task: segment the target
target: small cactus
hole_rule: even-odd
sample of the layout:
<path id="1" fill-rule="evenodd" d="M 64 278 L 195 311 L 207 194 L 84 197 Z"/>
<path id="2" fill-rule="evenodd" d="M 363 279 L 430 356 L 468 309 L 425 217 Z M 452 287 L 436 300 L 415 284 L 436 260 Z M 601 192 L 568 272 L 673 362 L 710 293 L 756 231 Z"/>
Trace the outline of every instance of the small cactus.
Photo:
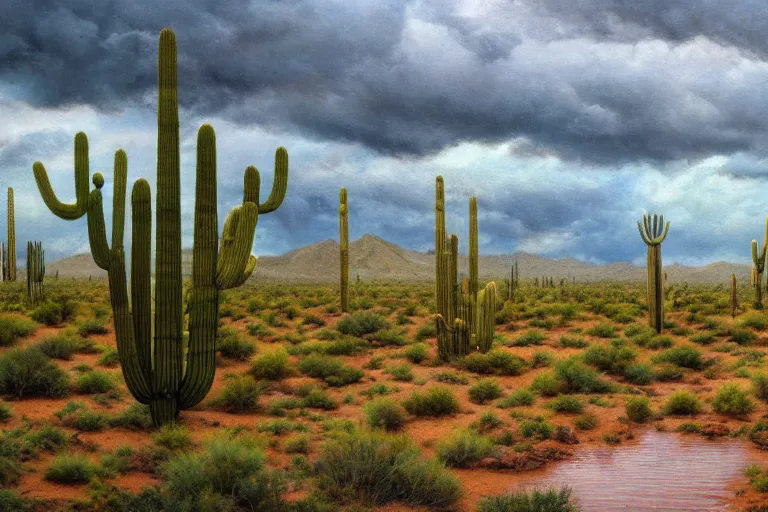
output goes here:
<path id="1" fill-rule="evenodd" d="M 341 188 L 340 193 L 339 219 L 340 241 L 340 292 L 341 312 L 348 312 L 348 265 L 349 261 L 348 238 L 348 215 L 347 192 L 345 188 Z"/>
<path id="2" fill-rule="evenodd" d="M 5 281 L 16 281 L 17 274 L 16 269 L 16 249 L 15 226 L 14 203 L 14 189 L 9 187 L 7 193 L 7 234 L 8 238 L 7 253 L 5 272 Z"/>
<path id="3" fill-rule="evenodd" d="M 644 214 L 642 226 L 638 221 L 638 226 L 641 236 L 647 247 L 647 300 L 649 312 L 649 324 L 660 334 L 663 330 L 664 321 L 663 314 L 663 303 L 664 299 L 661 251 L 661 244 L 667 236 L 669 225 L 668 221 L 665 225 L 663 215 L 652 215 Z"/>
<path id="4" fill-rule="evenodd" d="M 755 298 L 753 305 L 755 309 L 763 309 L 762 298 L 763 300 L 762 279 L 763 273 L 765 269 L 766 259 L 766 253 L 768 249 L 768 216 L 766 219 L 766 228 L 765 237 L 762 248 L 759 248 L 756 240 L 751 240 L 751 247 L 753 266 L 751 274 L 750 285 L 754 288 Z"/>
<path id="5" fill-rule="evenodd" d="M 40 302 L 44 297 L 43 285 L 45 273 L 45 266 L 44 251 L 42 247 L 42 242 L 34 242 L 28 241 L 27 246 L 26 268 L 27 288 L 27 293 L 28 297 L 33 304 Z"/>
<path id="6" fill-rule="evenodd" d="M 731 274 L 730 278 L 731 290 L 730 296 L 731 308 L 732 317 L 736 317 L 738 308 L 737 287 L 737 282 L 735 274 Z"/>

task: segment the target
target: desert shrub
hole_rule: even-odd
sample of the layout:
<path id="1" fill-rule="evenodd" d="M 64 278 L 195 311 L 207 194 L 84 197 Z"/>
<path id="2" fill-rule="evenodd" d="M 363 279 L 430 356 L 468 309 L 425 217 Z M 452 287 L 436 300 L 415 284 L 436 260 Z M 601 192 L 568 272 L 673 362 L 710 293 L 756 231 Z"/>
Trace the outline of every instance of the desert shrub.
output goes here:
<path id="1" fill-rule="evenodd" d="M 262 381 L 257 381 L 248 376 L 240 375 L 229 376 L 220 394 L 212 401 L 212 405 L 221 408 L 227 412 L 232 413 L 240 413 L 249 412 L 257 410 L 259 406 L 258 402 L 262 394 L 266 391 L 267 387 L 266 383 Z"/>
<path id="2" fill-rule="evenodd" d="M 491 455 L 495 452 L 494 444 L 490 438 L 480 435 L 472 430 L 463 430 L 455 432 L 439 442 L 436 447 L 436 453 L 439 460 L 449 467 L 465 468 L 482 459 Z"/>
<path id="3" fill-rule="evenodd" d="M 589 413 L 585 413 L 580 415 L 574 419 L 574 424 L 577 429 L 582 430 L 592 430 L 596 428 L 599 424 L 599 420 L 597 416 L 593 414 Z"/>
<path id="4" fill-rule="evenodd" d="M 538 418 L 539 419 L 525 419 L 520 422 L 520 433 L 526 438 L 533 438 L 541 440 L 546 440 L 551 438 L 554 430 L 554 427 L 549 423 L 542 419 Z"/>
<path id="5" fill-rule="evenodd" d="M 340 333 L 359 337 L 374 333 L 380 330 L 389 328 L 390 324 L 382 315 L 367 311 L 363 311 L 348 315 L 336 322 L 335 327 Z"/>
<path id="6" fill-rule="evenodd" d="M 672 394 L 668 399 L 664 407 L 664 412 L 667 414 L 680 415 L 695 415 L 699 413 L 701 409 L 701 403 L 698 397 L 690 391 L 684 390 L 679 390 Z"/>
<path id="7" fill-rule="evenodd" d="M 119 353 L 116 349 L 112 348 L 108 348 L 102 353 L 97 362 L 99 365 L 111 368 L 118 366 L 120 362 L 119 359 Z"/>
<path id="8" fill-rule="evenodd" d="M 51 358 L 63 360 L 70 360 L 72 355 L 78 352 L 84 346 L 82 337 L 63 332 L 56 335 L 45 337 L 37 346 L 44 354 Z"/>
<path id="9" fill-rule="evenodd" d="M 307 393 L 302 395 L 302 401 L 303 407 L 327 410 L 332 410 L 337 409 L 339 405 L 338 402 L 329 397 L 325 391 L 320 389 L 310 389 Z"/>
<path id="10" fill-rule="evenodd" d="M 396 364 L 388 367 L 386 371 L 390 374 L 395 381 L 408 382 L 413 380 L 413 375 L 411 366 L 408 364 Z"/>
<path id="11" fill-rule="evenodd" d="M 108 424 L 107 418 L 103 414 L 91 411 L 80 402 L 69 402 L 66 406 L 55 414 L 61 420 L 64 425 L 83 431 L 102 431 Z"/>
<path id="12" fill-rule="evenodd" d="M 339 360 L 324 356 L 313 355 L 306 356 L 299 364 L 299 370 L 303 373 L 311 377 L 324 380 L 329 385 L 338 387 L 350 384 L 359 381 L 364 375 L 363 371 L 346 365 Z"/>
<path id="13" fill-rule="evenodd" d="M 0 488 L 0 511 L 5 512 L 27 512 L 31 511 L 29 502 L 10 489 L 6 489 Z M 12 482 L 3 483 L 3 470 L 0 468 L 0 485 L 7 486 L 11 485 Z M 2 459 L 0 459 L 0 467 L 2 467 L 4 463 Z"/>
<path id="14" fill-rule="evenodd" d="M 0 394 L 11 394 L 20 398 L 30 396 L 62 397 L 69 393 L 69 378 L 67 374 L 37 348 L 32 347 L 26 350 L 16 349 L 10 350 L 0 356 Z"/>
<path id="15" fill-rule="evenodd" d="M 708 345 L 712 344 L 715 340 L 715 335 L 711 332 L 699 332 L 689 337 L 690 341 L 700 345 Z"/>
<path id="16" fill-rule="evenodd" d="M 525 361 L 521 358 L 501 349 L 495 349 L 486 353 L 474 352 L 464 357 L 457 362 L 457 366 L 468 371 L 479 374 L 520 375 L 525 369 L 526 365 Z"/>
<path id="17" fill-rule="evenodd" d="M 752 381 L 753 391 L 756 397 L 761 400 L 768 401 L 768 373 L 762 372 L 757 372 L 752 375 L 751 379 Z"/>
<path id="18" fill-rule="evenodd" d="M 405 414 L 402 407 L 393 400 L 385 397 L 377 398 L 366 404 L 364 408 L 368 424 L 371 428 L 382 428 L 388 431 L 400 430 L 405 422 Z"/>
<path id="19" fill-rule="evenodd" d="M 469 427 L 480 433 L 485 433 L 505 424 L 492 410 L 485 410 L 478 420 L 472 423 Z"/>
<path id="20" fill-rule="evenodd" d="M 738 323 L 738 327 L 747 328 L 751 328 L 762 331 L 763 330 L 768 329 L 768 318 L 765 314 L 758 312 L 754 311 L 746 313 Z"/>
<path id="21" fill-rule="evenodd" d="M 571 395 L 561 395 L 552 400 L 548 405 L 553 411 L 564 413 L 578 413 L 582 412 L 585 406 L 582 400 L 575 396 Z"/>
<path id="22" fill-rule="evenodd" d="M 516 347 L 535 345 L 541 345 L 546 336 L 535 330 L 529 330 L 510 343 L 511 346 L 518 346 Z"/>
<path id="23" fill-rule="evenodd" d="M 571 496 L 572 492 L 570 488 L 564 487 L 558 490 L 553 488 L 544 490 L 536 489 L 530 490 L 509 491 L 497 496 L 489 496 L 481 498 L 477 505 L 476 512 L 579 512 L 580 509 Z"/>
<path id="24" fill-rule="evenodd" d="M 446 508 L 456 503 L 462 494 L 458 478 L 446 470 L 442 464 L 435 460 L 426 460 L 419 457 L 419 451 L 407 437 L 370 433 L 361 433 L 354 435 L 347 435 L 327 442 L 322 448 L 322 453 L 316 465 L 316 472 L 320 477 L 319 486 L 336 497 L 365 497 L 368 501 L 380 505 L 396 501 L 410 505 L 431 508 Z"/>
<path id="25" fill-rule="evenodd" d="M 651 408 L 649 399 L 644 396 L 631 396 L 625 402 L 625 412 L 630 420 L 637 423 L 644 423 L 650 419 L 653 415 L 653 412 Z"/>
<path id="26" fill-rule="evenodd" d="M 565 384 L 565 392 L 570 393 L 603 393 L 611 391 L 613 387 L 610 382 L 602 380 L 596 371 L 586 366 L 576 357 L 572 357 L 565 360 L 558 362 L 555 367 L 555 376 Z"/>
<path id="27" fill-rule="evenodd" d="M 181 453 L 172 458 L 164 467 L 165 486 L 171 498 L 180 504 L 184 504 L 188 507 L 180 510 L 195 510 L 204 502 L 217 498 L 219 503 L 232 503 L 228 500 L 247 503 L 254 510 L 279 510 L 283 507 L 282 496 L 285 490 L 284 484 L 278 473 L 271 473 L 264 469 L 266 456 L 262 448 L 249 438 L 224 438 L 212 439 L 201 453 Z M 226 510 L 236 510 L 231 504 Z M 209 510 L 223 510 L 217 506 Z"/>
<path id="28" fill-rule="evenodd" d="M 616 336 L 615 329 L 614 325 L 609 323 L 600 323 L 586 330 L 586 334 L 597 337 L 606 338 L 612 338 Z"/>
<path id="29" fill-rule="evenodd" d="M 725 384 L 718 389 L 712 403 L 713 409 L 716 413 L 733 416 L 742 416 L 750 413 L 754 411 L 756 407 L 754 403 L 749 397 L 747 392 L 743 390 L 736 384 Z"/>
<path id="30" fill-rule="evenodd" d="M 152 427 L 152 421 L 149 407 L 143 404 L 137 403 L 133 403 L 119 414 L 111 417 L 108 421 L 111 427 L 121 427 L 129 429 L 133 429 L 144 430 Z"/>
<path id="31" fill-rule="evenodd" d="M 548 371 L 539 374 L 535 377 L 530 386 L 531 390 L 540 394 L 546 397 L 551 397 L 556 396 L 567 390 L 567 386 L 565 382 L 557 376 L 554 371 Z"/>
<path id="32" fill-rule="evenodd" d="M 559 340 L 560 347 L 565 348 L 584 348 L 590 344 L 581 337 L 577 336 L 570 336 L 562 335 Z"/>
<path id="33" fill-rule="evenodd" d="M 694 347 L 688 345 L 684 345 L 669 349 L 653 357 L 652 360 L 656 363 L 668 363 L 673 364 L 679 367 L 694 369 L 698 370 L 705 367 L 705 363 L 702 357 L 702 353 Z"/>
<path id="34" fill-rule="evenodd" d="M 487 378 L 478 381 L 469 388 L 468 392 L 469 398 L 473 403 L 482 404 L 490 400 L 493 400 L 500 397 L 502 394 L 501 388 L 495 379 Z"/>
<path id="35" fill-rule="evenodd" d="M 300 453 L 305 454 L 309 453 L 311 442 L 311 437 L 306 434 L 294 434 L 285 439 L 284 446 L 284 451 L 287 453 Z"/>
<path id="36" fill-rule="evenodd" d="M 417 341 L 422 341 L 429 338 L 436 338 L 437 334 L 436 326 L 434 322 L 427 322 L 420 327 L 415 333 L 414 338 Z"/>
<path id="37" fill-rule="evenodd" d="M 652 383 L 654 378 L 654 371 L 652 366 L 646 363 L 634 363 L 626 367 L 624 371 L 624 377 L 629 382 L 636 385 L 647 385 Z"/>
<path id="38" fill-rule="evenodd" d="M 274 351 L 265 352 L 253 360 L 250 365 L 249 374 L 259 380 L 280 380 L 288 376 L 292 373 L 288 360 L 288 354 L 284 349 L 272 350 Z"/>
<path id="39" fill-rule="evenodd" d="M 627 366 L 636 358 L 636 352 L 622 340 L 615 340 L 608 344 L 593 345 L 583 353 L 583 358 L 584 362 L 606 372 L 617 375 L 622 374 Z"/>
<path id="40" fill-rule="evenodd" d="M 661 365 L 655 370 L 654 375 L 655 380 L 662 382 L 677 381 L 682 380 L 684 375 L 682 370 L 676 365 L 667 363 Z"/>
<path id="41" fill-rule="evenodd" d="M 7 487 L 17 484 L 24 472 L 23 468 L 19 462 L 13 458 L 9 456 L 0 455 L 0 486 Z M 0 500 L 0 511 L 15 512 L 15 509 L 2 509 L 3 504 Z M 0 492 L 2 492 L 3 488 L 0 488 Z"/>
<path id="42" fill-rule="evenodd" d="M 216 344 L 216 349 L 224 358 L 240 361 L 247 361 L 255 352 L 255 348 L 253 344 L 244 338 L 240 332 L 231 328 L 218 329 Z"/>
<path id="43" fill-rule="evenodd" d="M 734 342 L 740 345 L 746 345 L 752 342 L 756 339 L 755 333 L 747 329 L 737 329 L 732 330 L 730 334 L 730 341 Z"/>
<path id="44" fill-rule="evenodd" d="M 468 384 L 468 379 L 463 375 L 453 371 L 449 370 L 445 370 L 432 375 L 433 379 L 439 382 L 450 384 L 458 384 L 463 385 Z"/>
<path id="45" fill-rule="evenodd" d="M 429 352 L 430 346 L 424 343 L 417 343 L 410 346 L 405 350 L 404 354 L 406 358 L 415 364 L 419 364 L 424 360 L 428 359 L 429 355 L 428 350 Z"/>
<path id="46" fill-rule="evenodd" d="M 32 319 L 39 323 L 51 326 L 59 325 L 67 320 L 73 315 L 75 308 L 75 304 L 68 300 L 55 301 L 49 300 L 36 307 L 31 314 Z"/>
<path id="47" fill-rule="evenodd" d="M 176 451 L 185 450 L 193 446 L 193 442 L 189 431 L 183 426 L 176 424 L 169 424 L 161 427 L 150 437 L 155 444 L 171 451 Z"/>
<path id="48" fill-rule="evenodd" d="M 93 318 L 91 318 L 81 322 L 78 326 L 78 334 L 81 336 L 87 336 L 97 334 L 106 334 L 109 332 L 105 324 L 106 324 L 105 320 L 101 320 Z"/>
<path id="49" fill-rule="evenodd" d="M 6 404 L 2 402 L 0 402 L 0 423 L 2 423 L 8 420 L 13 417 L 13 413 L 11 408 Z"/>
<path id="50" fill-rule="evenodd" d="M 760 493 L 768 493 L 768 469 L 764 469 L 757 465 L 750 465 L 744 470 L 745 475 L 749 478 L 750 484 L 754 490 Z M 765 508 L 762 506 L 759 508 L 750 508 L 749 511 L 754 512 L 765 512 Z"/>
<path id="51" fill-rule="evenodd" d="M 529 406 L 533 405 L 535 398 L 533 393 L 526 389 L 521 388 L 500 400 L 497 404 L 498 407 L 503 408 L 507 408 L 523 406 Z"/>
<path id="52" fill-rule="evenodd" d="M 77 377 L 75 386 L 78 392 L 84 394 L 105 393 L 115 388 L 116 386 L 112 376 L 108 373 L 96 370 L 81 374 Z"/>
<path id="53" fill-rule="evenodd" d="M 258 424 L 257 429 L 258 432 L 262 433 L 266 432 L 276 436 L 280 436 L 288 432 L 305 432 L 308 430 L 307 426 L 301 423 L 296 423 L 282 419 L 273 420 L 263 421 Z"/>
<path id="54" fill-rule="evenodd" d="M 25 337 L 35 331 L 36 327 L 34 323 L 20 317 L 12 315 L 0 315 L 0 347 L 7 346 L 13 344 L 18 338 Z"/>
<path id="55" fill-rule="evenodd" d="M 56 457 L 45 471 L 44 476 L 46 480 L 64 484 L 70 484 L 87 483 L 96 473 L 96 466 L 88 460 L 85 456 L 77 454 L 63 454 Z"/>
<path id="56" fill-rule="evenodd" d="M 533 354 L 530 365 L 533 368 L 538 368 L 551 366 L 554 362 L 554 358 L 552 354 L 548 352 L 542 351 L 538 351 Z"/>
<path id="57" fill-rule="evenodd" d="M 404 408 L 411 414 L 418 416 L 431 416 L 436 417 L 449 415 L 457 413 L 460 409 L 460 405 L 455 395 L 451 389 L 444 387 L 432 387 L 424 391 L 415 390 L 403 403 Z"/>

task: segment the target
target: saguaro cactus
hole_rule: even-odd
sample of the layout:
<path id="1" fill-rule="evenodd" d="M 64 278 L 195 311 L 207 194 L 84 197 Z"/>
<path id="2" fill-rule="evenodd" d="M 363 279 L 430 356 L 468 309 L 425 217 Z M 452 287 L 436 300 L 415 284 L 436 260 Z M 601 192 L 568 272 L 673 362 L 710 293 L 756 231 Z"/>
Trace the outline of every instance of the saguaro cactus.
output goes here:
<path id="1" fill-rule="evenodd" d="M 450 241 L 446 241 L 444 187 L 443 178 L 439 175 L 436 179 L 436 213 L 435 236 L 436 271 L 436 319 L 439 358 L 446 360 L 467 355 L 471 350 L 488 351 L 492 345 L 495 321 L 496 299 L 497 291 L 495 282 L 488 283 L 484 289 L 478 292 L 478 250 L 477 205 L 475 196 L 470 199 L 469 275 L 466 279 L 466 291 L 461 290 L 457 281 L 458 239 L 455 234 L 451 234 Z"/>
<path id="2" fill-rule="evenodd" d="M 14 203 L 14 194 L 13 189 L 9 187 L 7 193 L 7 232 L 8 242 L 6 268 L 6 281 L 16 281 L 16 247 L 15 226 Z"/>
<path id="3" fill-rule="evenodd" d="M 730 298 L 731 306 L 732 317 L 736 317 L 738 308 L 737 287 L 737 282 L 735 274 L 731 274 L 730 278 L 731 290 Z"/>
<path id="4" fill-rule="evenodd" d="M 763 309 L 762 298 L 763 300 L 762 280 L 762 276 L 765 269 L 766 257 L 766 253 L 768 249 L 768 216 L 766 219 L 766 226 L 765 237 L 762 248 L 760 250 L 756 240 L 751 240 L 751 246 L 753 265 L 751 277 L 751 284 L 755 291 L 755 300 L 753 306 L 757 309 Z"/>
<path id="5" fill-rule="evenodd" d="M 349 260 L 348 241 L 348 215 L 347 192 L 345 188 L 340 188 L 339 222 L 340 252 L 340 291 L 341 311 L 344 312 L 348 311 L 348 264 Z"/>
<path id="6" fill-rule="evenodd" d="M 638 226 L 641 236 L 648 247 L 647 252 L 647 299 L 649 311 L 649 324 L 660 334 L 663 330 L 663 299 L 664 301 L 661 250 L 661 244 L 667 235 L 669 227 L 669 221 L 665 225 L 663 215 L 654 215 L 650 218 L 648 214 L 644 214 L 642 226 L 638 220 Z"/>
<path id="7" fill-rule="evenodd" d="M 26 268 L 27 288 L 27 294 L 32 303 L 37 303 L 44 298 L 43 284 L 45 273 L 45 267 L 44 252 L 41 242 L 34 242 L 28 241 L 27 246 Z"/>
<path id="8" fill-rule="evenodd" d="M 98 173 L 93 175 L 94 191 L 88 192 L 88 142 L 84 132 L 75 136 L 75 204 L 63 204 L 56 198 L 42 163 L 35 162 L 34 172 L 38 187 L 49 209 L 63 219 L 72 220 L 87 214 L 90 248 L 96 264 L 107 270 L 119 357 L 127 387 L 137 401 L 149 405 L 154 423 L 160 425 L 175 421 L 181 409 L 192 407 L 203 399 L 209 390 L 215 374 L 215 348 L 219 291 L 241 285 L 253 272 L 257 259 L 250 254 L 259 215 L 275 211 L 285 198 L 288 174 L 288 154 L 282 146 L 276 151 L 273 189 L 266 203 L 259 203 L 260 175 L 253 165 L 245 170 L 243 203 L 232 210 L 225 220 L 221 248 L 218 239 L 216 162 L 215 132 L 211 126 L 203 124 L 198 131 L 192 286 L 187 296 L 189 342 L 183 342 L 184 319 L 181 266 L 181 222 L 176 40 L 174 33 L 166 28 L 160 34 L 158 75 L 159 79 L 156 222 L 155 307 L 151 305 L 151 200 L 149 183 L 142 178 L 135 181 L 132 192 L 131 309 L 128 300 L 123 242 L 127 165 L 126 153 L 118 149 L 114 161 L 113 226 L 111 248 L 107 243 L 101 191 L 105 179 Z"/>

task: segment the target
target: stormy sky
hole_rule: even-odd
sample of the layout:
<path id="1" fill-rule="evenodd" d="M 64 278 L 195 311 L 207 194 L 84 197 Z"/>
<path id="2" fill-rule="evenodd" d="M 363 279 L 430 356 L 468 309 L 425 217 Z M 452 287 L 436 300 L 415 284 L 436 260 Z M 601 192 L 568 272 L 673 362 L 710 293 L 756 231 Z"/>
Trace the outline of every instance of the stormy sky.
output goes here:
<path id="1" fill-rule="evenodd" d="M 468 196 L 478 196 L 481 253 L 523 251 L 548 257 L 571 257 L 595 263 L 622 261 L 645 262 L 645 247 L 635 225 L 645 211 L 664 213 L 672 225 L 663 247 L 664 261 L 698 266 L 719 260 L 750 262 L 750 239 L 763 240 L 768 201 L 768 7 L 758 1 L 498 0 L 353 1 L 281 0 L 250 2 L 186 0 L 151 2 L 140 0 L 3 0 L 0 9 L 0 209 L 5 212 L 5 187 L 15 188 L 17 243 L 21 259 L 28 239 L 43 239 L 49 261 L 88 249 L 86 220 L 64 221 L 48 212 L 35 186 L 31 164 L 42 160 L 61 200 L 74 200 L 73 139 L 78 130 L 89 136 L 91 170 L 105 174 L 105 203 L 111 204 L 113 153 L 121 147 L 129 154 L 129 181 L 145 176 L 155 190 L 157 49 L 159 30 L 169 25 L 176 33 L 178 46 L 184 246 L 192 245 L 196 130 L 203 122 L 213 124 L 217 135 L 220 224 L 242 197 L 242 172 L 250 164 L 261 170 L 263 198 L 271 185 L 275 148 L 287 147 L 290 164 L 288 195 L 279 211 L 260 217 L 253 252 L 258 255 L 277 254 L 338 235 L 338 189 L 348 187 L 351 239 L 370 232 L 409 249 L 426 250 L 433 247 L 435 175 L 445 176 L 448 228 L 466 244 Z M 5 239 L 6 217 L 1 215 L 0 231 Z"/>

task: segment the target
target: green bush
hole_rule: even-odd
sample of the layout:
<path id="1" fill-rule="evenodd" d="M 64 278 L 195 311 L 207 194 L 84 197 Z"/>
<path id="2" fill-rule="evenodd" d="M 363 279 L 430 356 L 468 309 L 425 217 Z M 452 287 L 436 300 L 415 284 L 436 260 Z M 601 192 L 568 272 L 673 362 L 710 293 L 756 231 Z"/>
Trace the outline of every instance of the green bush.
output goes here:
<path id="1" fill-rule="evenodd" d="M 259 406 L 258 402 L 262 394 L 266 391 L 267 387 L 266 383 L 262 381 L 255 381 L 252 377 L 241 375 L 235 375 L 228 378 L 220 394 L 212 401 L 212 405 L 219 407 L 230 413 L 238 413 L 251 412 L 257 410 Z"/>
<path id="2" fill-rule="evenodd" d="M 756 372 L 751 376 L 753 389 L 755 396 L 759 399 L 764 401 L 768 401 L 768 373 L 764 372 Z"/>
<path id="3" fill-rule="evenodd" d="M 72 355 L 80 351 L 84 346 L 84 340 L 78 336 L 63 332 L 56 335 L 45 337 L 37 346 L 40 350 L 50 358 L 64 360 L 70 360 Z"/>
<path id="4" fill-rule="evenodd" d="M 18 397 L 41 396 L 56 398 L 67 395 L 69 391 L 69 377 L 57 364 L 49 359 L 39 348 L 32 347 L 26 350 L 16 349 L 10 350 L 0 356 L 0 394 L 10 394 Z"/>
<path id="5" fill-rule="evenodd" d="M 656 363 L 668 363 L 673 364 L 679 367 L 699 370 L 705 367 L 705 363 L 702 357 L 702 353 L 694 347 L 689 345 L 684 345 L 669 349 L 653 357 L 652 360 Z"/>
<path id="6" fill-rule="evenodd" d="M 56 302 L 50 300 L 41 304 L 32 312 L 31 316 L 36 322 L 51 326 L 59 325 L 69 319 L 73 314 L 76 306 L 71 301 L 63 300 Z"/>
<path id="7" fill-rule="evenodd" d="M 13 413 L 12 410 L 7 404 L 0 402 L 0 423 L 2 423 L 8 420 L 13 417 Z"/>
<path id="8" fill-rule="evenodd" d="M 157 445 L 172 451 L 178 451 L 185 450 L 193 446 L 193 442 L 189 431 L 183 426 L 176 424 L 168 424 L 159 428 L 151 437 L 152 441 Z"/>
<path id="9" fill-rule="evenodd" d="M 584 348 L 590 344 L 581 337 L 577 336 L 570 336 L 562 335 L 559 340 L 560 347 L 565 348 Z"/>
<path id="10" fill-rule="evenodd" d="M 655 370 L 654 375 L 655 380 L 662 382 L 677 381 L 682 380 L 684 375 L 682 370 L 674 364 L 662 364 Z"/>
<path id="11" fill-rule="evenodd" d="M 289 376 L 292 372 L 288 360 L 288 354 L 284 349 L 272 350 L 274 351 L 265 352 L 253 360 L 248 373 L 258 380 L 280 380 Z"/>
<path id="12" fill-rule="evenodd" d="M 734 342 L 740 345 L 745 345 L 749 344 L 754 341 L 756 337 L 755 333 L 747 329 L 732 329 L 730 336 L 730 341 Z"/>
<path id="13" fill-rule="evenodd" d="M 556 364 L 555 369 L 555 374 L 559 380 L 563 382 L 565 386 L 565 392 L 570 393 L 580 393 L 584 394 L 595 393 L 604 393 L 612 391 L 613 387 L 611 383 L 601 379 L 599 374 L 592 369 L 587 367 L 576 357 L 571 357 Z"/>
<path id="14" fill-rule="evenodd" d="M 420 459 L 419 451 L 407 437 L 372 433 L 361 433 L 343 436 L 326 443 L 322 448 L 322 453 L 316 465 L 316 473 L 320 476 L 319 486 L 334 497 L 363 497 L 369 502 L 380 505 L 397 501 L 413 506 L 434 509 L 448 508 L 456 503 L 462 494 L 458 477 L 448 472 L 439 461 Z"/>
<path id="15" fill-rule="evenodd" d="M 630 363 L 636 358 L 636 352 L 622 340 L 615 340 L 607 345 L 603 344 L 597 345 L 593 345 L 583 353 L 583 358 L 584 362 L 606 372 L 616 375 L 622 374 Z"/>
<path id="16" fill-rule="evenodd" d="M 78 325 L 78 334 L 81 336 L 87 336 L 96 334 L 99 335 L 107 334 L 109 332 L 105 324 L 105 320 L 101 320 L 93 318 L 85 320 Z"/>
<path id="17" fill-rule="evenodd" d="M 630 420 L 637 423 L 644 423 L 654 416 L 651 408 L 649 399 L 644 396 L 634 396 L 626 399 L 625 404 L 625 412 Z"/>
<path id="18" fill-rule="evenodd" d="M 387 373 L 390 374 L 395 381 L 405 382 L 409 382 L 413 380 L 413 375 L 411 366 L 408 364 L 396 364 L 398 365 L 393 365 L 387 368 Z"/>
<path id="19" fill-rule="evenodd" d="M 697 396 L 691 392 L 686 390 L 679 390 L 672 394 L 668 399 L 664 407 L 664 412 L 667 414 L 680 415 L 695 415 L 699 413 L 701 409 L 701 403 Z"/>
<path id="20" fill-rule="evenodd" d="M 469 388 L 468 393 L 470 401 L 477 404 L 482 404 L 490 400 L 493 400 L 500 397 L 502 394 L 501 388 L 495 379 L 489 378 L 479 380 Z"/>
<path id="21" fill-rule="evenodd" d="M 424 343 L 415 343 L 407 348 L 404 353 L 405 357 L 413 363 L 415 364 L 419 364 L 423 361 L 429 358 L 429 352 L 430 346 Z"/>
<path id="22" fill-rule="evenodd" d="M 36 327 L 34 323 L 20 317 L 12 315 L 0 315 L 0 347 L 4 346 L 8 346 L 14 343 L 17 339 L 27 336 L 35 331 Z"/>
<path id="23" fill-rule="evenodd" d="M 522 420 L 520 423 L 520 433 L 526 438 L 535 438 L 541 440 L 546 440 L 551 438 L 554 430 L 554 427 L 549 423 L 541 419 L 533 419 L 531 420 Z"/>
<path id="24" fill-rule="evenodd" d="M 443 387 L 432 387 L 424 391 L 414 391 L 409 398 L 404 401 L 403 405 L 408 413 L 418 416 L 431 416 L 435 417 L 456 414 L 460 409 L 460 405 L 455 395 L 451 389 Z"/>
<path id="25" fill-rule="evenodd" d="M 240 361 L 247 361 L 255 352 L 255 348 L 253 344 L 244 338 L 240 332 L 231 328 L 218 329 L 216 344 L 216 350 L 225 358 Z"/>
<path id="26" fill-rule="evenodd" d="M 111 374 L 101 371 L 95 370 L 81 374 L 77 377 L 75 387 L 79 393 L 87 394 L 104 393 L 110 391 L 116 387 L 116 386 Z"/>
<path id="27" fill-rule="evenodd" d="M 534 395 L 530 390 L 521 388 L 515 391 L 498 402 L 497 406 L 501 408 L 507 408 L 523 406 L 529 406 L 533 405 L 535 399 Z"/>
<path id="28" fill-rule="evenodd" d="M 719 414 L 734 416 L 743 416 L 754 411 L 756 407 L 754 402 L 750 399 L 747 392 L 743 390 L 736 384 L 725 384 L 718 389 L 712 403 L 714 411 Z"/>
<path id="29" fill-rule="evenodd" d="M 530 490 L 509 491 L 497 496 L 490 496 L 481 498 L 477 505 L 476 512 L 577 512 L 581 510 L 571 497 L 572 492 L 570 488 L 564 487 L 560 489 L 548 489 L 544 490 L 536 489 Z"/>
<path id="30" fill-rule="evenodd" d="M 348 315 L 336 322 L 335 327 L 340 333 L 360 337 L 380 330 L 389 328 L 390 324 L 383 316 L 369 311 L 363 311 Z"/>
<path id="31" fill-rule="evenodd" d="M 437 334 L 436 326 L 434 322 L 427 322 L 420 327 L 416 332 L 413 338 L 417 341 L 422 341 L 426 339 L 432 338 L 436 338 Z"/>
<path id="32" fill-rule="evenodd" d="M 481 374 L 516 375 L 520 375 L 524 370 L 526 366 L 525 361 L 521 358 L 501 349 L 494 349 L 486 353 L 474 352 L 460 359 L 456 364 L 461 368 L 474 373 Z"/>
<path id="33" fill-rule="evenodd" d="M 467 378 L 463 375 L 453 371 L 449 370 L 445 370 L 432 375 L 433 379 L 439 382 L 450 384 L 454 384 L 465 385 L 469 382 Z"/>
<path id="34" fill-rule="evenodd" d="M 464 468 L 469 467 L 476 462 L 495 453 L 494 445 L 491 439 L 487 437 L 479 435 L 474 430 L 462 430 L 456 432 L 439 442 L 436 447 L 436 453 L 439 460 L 449 467 Z"/>
<path id="35" fill-rule="evenodd" d="M 324 356 L 313 355 L 306 356 L 299 364 L 299 370 L 303 373 L 311 377 L 321 379 L 331 386 L 339 387 L 359 381 L 364 375 L 363 371 L 346 365 L 339 360 Z"/>
<path id="36" fill-rule="evenodd" d="M 654 378 L 654 371 L 652 366 L 646 363 L 635 363 L 626 367 L 624 371 L 624 376 L 627 381 L 635 385 L 647 385 L 652 383 Z"/>
<path id="37" fill-rule="evenodd" d="M 405 414 L 402 407 L 393 400 L 385 397 L 377 398 L 366 404 L 364 408 L 368 424 L 371 428 L 382 428 L 388 431 L 395 431 L 401 429 L 405 422 Z"/>
<path id="38" fill-rule="evenodd" d="M 581 399 L 575 396 L 569 395 L 560 395 L 548 404 L 555 412 L 568 413 L 578 413 L 582 412 L 585 406 Z"/>
<path id="39" fill-rule="evenodd" d="M 64 484 L 70 484 L 87 483 L 96 473 L 96 466 L 92 463 L 85 456 L 77 454 L 63 454 L 56 457 L 45 471 L 44 476 L 46 480 Z"/>
<path id="40" fill-rule="evenodd" d="M 615 329 L 614 325 L 609 323 L 600 323 L 586 330 L 586 334 L 597 337 L 604 338 L 613 338 L 616 336 Z"/>
<path id="41" fill-rule="evenodd" d="M 510 345 L 518 347 L 534 345 L 541 345 L 543 340 L 546 339 L 546 336 L 535 330 L 528 330 L 522 335 L 513 341 Z"/>
<path id="42" fill-rule="evenodd" d="M 119 353 L 116 349 L 112 348 L 108 348 L 102 353 L 97 362 L 99 365 L 110 368 L 114 368 L 120 364 L 119 357 Z"/>
<path id="43" fill-rule="evenodd" d="M 596 428 L 599 424 L 599 420 L 597 416 L 593 414 L 589 413 L 584 413 L 575 418 L 574 423 L 575 427 L 580 430 L 592 430 Z"/>

